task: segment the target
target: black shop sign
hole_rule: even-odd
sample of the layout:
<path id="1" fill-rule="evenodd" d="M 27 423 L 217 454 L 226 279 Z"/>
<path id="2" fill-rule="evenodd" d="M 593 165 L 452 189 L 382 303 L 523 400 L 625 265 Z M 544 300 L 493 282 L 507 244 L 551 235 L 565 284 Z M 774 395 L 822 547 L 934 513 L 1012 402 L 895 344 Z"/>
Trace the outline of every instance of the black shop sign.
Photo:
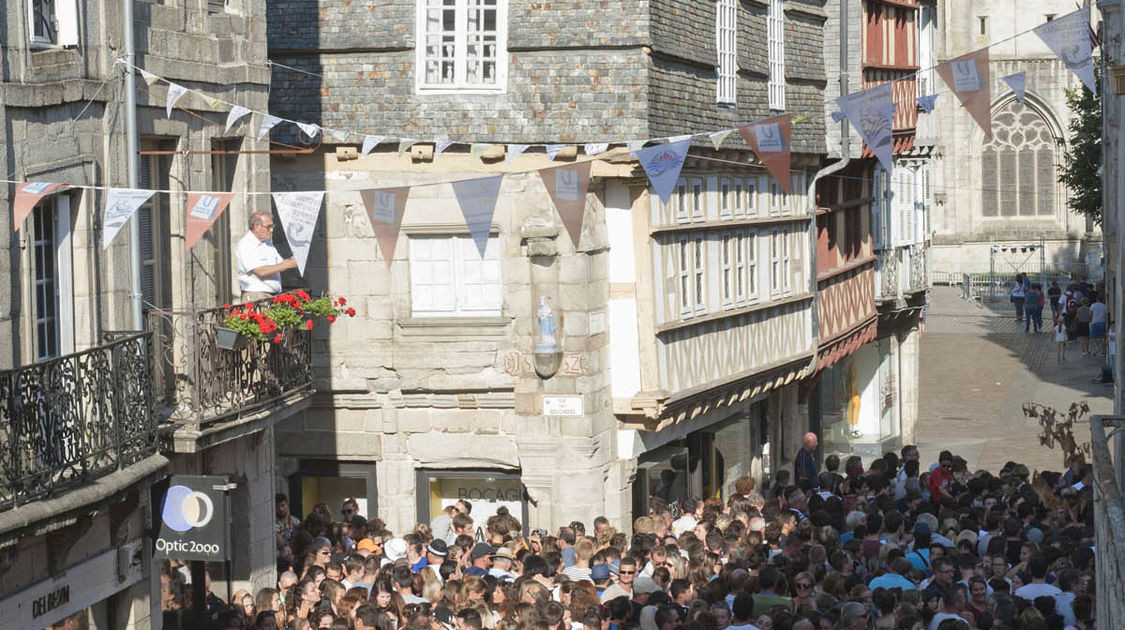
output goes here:
<path id="1" fill-rule="evenodd" d="M 216 561 L 229 559 L 229 532 L 227 478 L 219 476 L 198 476 L 176 475 L 169 478 L 168 489 L 163 492 L 158 503 L 159 533 L 155 541 L 155 557 L 159 559 L 172 559 Z"/>

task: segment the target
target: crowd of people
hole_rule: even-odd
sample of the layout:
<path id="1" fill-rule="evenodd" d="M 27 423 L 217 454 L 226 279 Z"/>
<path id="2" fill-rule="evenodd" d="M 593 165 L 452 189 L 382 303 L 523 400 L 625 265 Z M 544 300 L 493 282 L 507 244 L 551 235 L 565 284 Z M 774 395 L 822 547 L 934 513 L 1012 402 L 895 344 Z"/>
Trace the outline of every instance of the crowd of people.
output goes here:
<path id="1" fill-rule="evenodd" d="M 322 503 L 302 520 L 290 514 L 285 495 L 277 496 L 278 587 L 237 593 L 231 602 L 207 601 L 211 627 L 224 629 L 437 630 L 963 630 L 1086 630 L 1093 627 L 1093 504 L 1090 470 L 1078 456 L 1064 473 L 1030 473 L 1025 466 L 1011 462 L 997 473 L 968 470 L 965 460 L 943 451 L 932 467 L 920 461 L 915 446 L 886 454 L 865 467 L 858 456 L 817 458 L 815 435 L 808 435 L 796 472 L 780 471 L 764 485 L 749 476 L 738 479 L 725 502 L 713 497 L 650 498 L 651 509 L 633 521 L 630 531 L 617 531 L 606 518 L 529 532 L 504 508 L 481 524 L 474 521 L 470 502 L 459 501 L 409 532 L 392 532 L 378 519 L 365 520 L 354 501 L 346 501 L 337 517 Z M 168 594 L 178 580 L 178 567 L 170 566 L 162 577 Z"/>
<path id="2" fill-rule="evenodd" d="M 1099 377 L 1103 382 L 1113 382 L 1113 357 L 1115 353 L 1115 325 L 1110 319 L 1107 306 L 1104 300 L 1104 283 L 1092 284 L 1079 277 L 1062 289 L 1056 281 L 1052 281 L 1046 289 L 1041 284 L 1031 282 L 1030 277 L 1023 274 L 1017 274 L 1010 289 L 1010 301 L 1014 304 L 1017 320 L 1023 323 L 1024 331 L 1028 333 L 1046 332 L 1053 335 L 1057 347 L 1056 357 L 1058 361 L 1065 361 L 1067 349 L 1076 340 L 1082 356 L 1101 355 L 1106 356 L 1105 367 Z M 1044 308 L 1050 308 L 1050 326 L 1044 327 Z"/>

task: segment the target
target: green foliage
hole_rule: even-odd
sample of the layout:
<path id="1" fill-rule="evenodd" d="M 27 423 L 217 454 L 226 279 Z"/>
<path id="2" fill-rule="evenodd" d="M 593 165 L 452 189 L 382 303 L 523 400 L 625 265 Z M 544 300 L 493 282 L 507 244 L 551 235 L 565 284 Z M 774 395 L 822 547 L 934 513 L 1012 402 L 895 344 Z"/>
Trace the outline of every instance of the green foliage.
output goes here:
<path id="1" fill-rule="evenodd" d="M 1102 178 L 1099 172 L 1102 166 L 1102 105 L 1100 97 L 1081 86 L 1073 90 L 1066 90 L 1067 103 L 1073 115 L 1068 126 L 1070 133 L 1070 145 L 1060 169 L 1059 181 L 1068 187 L 1071 194 L 1067 205 L 1072 211 L 1089 217 L 1098 225 L 1102 225 Z M 1095 62 L 1095 72 L 1100 86 L 1100 64 Z"/>

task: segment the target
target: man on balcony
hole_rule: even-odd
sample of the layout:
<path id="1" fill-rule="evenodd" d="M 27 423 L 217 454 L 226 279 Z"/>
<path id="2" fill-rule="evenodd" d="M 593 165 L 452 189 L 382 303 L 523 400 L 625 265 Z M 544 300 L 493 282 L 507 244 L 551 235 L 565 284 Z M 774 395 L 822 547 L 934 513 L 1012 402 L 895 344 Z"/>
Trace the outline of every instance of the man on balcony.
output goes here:
<path id="1" fill-rule="evenodd" d="M 266 298 L 281 292 L 281 271 L 298 268 L 294 256 L 283 260 L 275 248 L 271 237 L 274 227 L 272 215 L 259 211 L 252 214 L 249 221 L 249 231 L 240 241 L 236 250 L 236 261 L 242 302 L 249 302 Z"/>

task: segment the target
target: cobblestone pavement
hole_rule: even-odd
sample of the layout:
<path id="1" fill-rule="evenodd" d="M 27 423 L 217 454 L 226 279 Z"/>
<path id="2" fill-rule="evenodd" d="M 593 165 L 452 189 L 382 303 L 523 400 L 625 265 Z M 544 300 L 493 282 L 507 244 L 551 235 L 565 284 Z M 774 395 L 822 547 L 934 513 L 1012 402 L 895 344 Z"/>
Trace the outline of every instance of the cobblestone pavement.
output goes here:
<path id="1" fill-rule="evenodd" d="M 924 464 L 932 463 L 940 450 L 947 449 L 967 459 L 970 469 L 985 468 L 995 472 L 1009 460 L 1025 463 L 1030 469 L 1062 469 L 1062 454 L 1039 445 L 1037 421 L 1023 416 L 1022 407 L 1025 402 L 1036 402 L 1064 410 L 1072 403 L 1086 401 L 1094 414 L 1112 412 L 1112 385 L 1094 383 L 1104 356 L 1082 356 L 1077 341 L 1068 344 L 1066 361 L 1058 362 L 1052 333 L 1026 334 L 1008 301 L 977 306 L 961 299 L 959 288 L 937 286 L 932 290 L 920 352 L 919 413 L 917 440 Z M 1088 429 L 1078 436 L 1088 440 Z"/>

